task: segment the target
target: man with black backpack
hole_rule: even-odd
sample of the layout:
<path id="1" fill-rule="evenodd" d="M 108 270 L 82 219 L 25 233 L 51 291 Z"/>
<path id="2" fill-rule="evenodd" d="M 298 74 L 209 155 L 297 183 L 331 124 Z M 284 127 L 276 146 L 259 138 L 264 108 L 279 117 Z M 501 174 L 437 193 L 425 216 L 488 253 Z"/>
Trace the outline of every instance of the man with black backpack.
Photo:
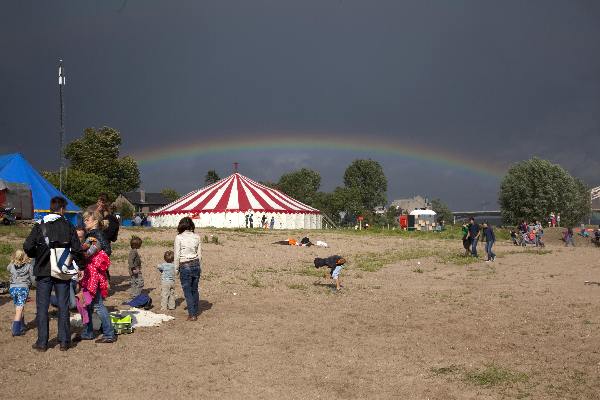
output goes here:
<path id="1" fill-rule="evenodd" d="M 81 268 L 85 266 L 81 245 L 73 225 L 63 217 L 67 203 L 63 197 L 53 197 L 50 202 L 50 213 L 34 226 L 24 243 L 23 248 L 28 256 L 35 259 L 33 274 L 36 278 L 36 305 L 38 336 L 36 343 L 32 347 L 36 350 L 43 352 L 48 349 L 49 324 L 48 311 L 50 303 L 50 297 L 53 287 L 57 296 L 59 317 L 58 322 L 58 336 L 61 351 L 67 351 L 71 343 L 69 312 L 69 295 L 71 275 L 61 274 L 56 271 L 57 262 L 64 263 L 63 255 L 67 255 Z M 56 257 L 60 254 L 60 260 L 51 261 L 51 257 Z"/>

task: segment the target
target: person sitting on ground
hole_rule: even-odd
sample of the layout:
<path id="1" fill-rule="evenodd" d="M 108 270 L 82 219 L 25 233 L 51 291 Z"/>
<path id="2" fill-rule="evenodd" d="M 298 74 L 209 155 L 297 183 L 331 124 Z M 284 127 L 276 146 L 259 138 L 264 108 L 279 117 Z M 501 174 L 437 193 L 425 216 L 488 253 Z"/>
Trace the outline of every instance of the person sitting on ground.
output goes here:
<path id="1" fill-rule="evenodd" d="M 130 277 L 130 294 L 132 298 L 133 298 L 141 294 L 144 286 L 144 281 L 141 269 L 142 265 L 141 258 L 138 251 L 141 247 L 142 243 L 141 237 L 133 236 L 130 241 L 130 245 L 131 249 L 129 253 L 128 260 L 128 265 Z"/>
<path id="2" fill-rule="evenodd" d="M 13 255 L 7 269 L 10 275 L 10 282 L 9 293 L 13 300 L 15 308 L 15 315 L 12 324 L 12 336 L 20 336 L 24 334 L 26 329 L 24 318 L 24 307 L 29 294 L 29 289 L 33 280 L 33 267 L 30 260 L 23 250 L 16 250 Z"/>
<path id="3" fill-rule="evenodd" d="M 161 310 L 174 310 L 176 306 L 175 299 L 175 273 L 174 256 L 174 252 L 169 250 L 165 252 L 163 257 L 165 262 L 158 265 L 158 269 L 161 274 Z"/>
<path id="4" fill-rule="evenodd" d="M 314 258 L 314 267 L 319 268 L 326 266 L 330 269 L 330 276 L 335 282 L 336 286 L 336 290 L 341 290 L 342 284 L 340 275 L 346 261 L 344 258 L 338 255 L 334 255 L 326 258 Z"/>
<path id="5" fill-rule="evenodd" d="M 580 229 L 579 235 L 585 238 L 589 237 L 590 235 L 586 228 L 584 224 L 581 224 Z"/>

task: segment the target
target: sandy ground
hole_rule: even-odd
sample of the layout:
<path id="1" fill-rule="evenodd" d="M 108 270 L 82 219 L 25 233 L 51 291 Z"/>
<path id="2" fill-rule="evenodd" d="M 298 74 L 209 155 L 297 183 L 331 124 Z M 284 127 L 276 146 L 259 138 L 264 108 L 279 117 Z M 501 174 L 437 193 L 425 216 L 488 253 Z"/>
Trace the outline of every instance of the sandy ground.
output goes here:
<path id="1" fill-rule="evenodd" d="M 584 280 L 600 281 L 599 249 L 588 246 L 565 248 L 550 236 L 544 255 L 498 242 L 496 262 L 458 265 L 430 257 L 394 262 L 373 273 L 358 269 L 357 254 L 372 253 L 371 257 L 414 249 L 460 252 L 460 244 L 453 241 L 427 241 L 385 236 L 315 232 L 310 239 L 329 242 L 331 249 L 290 247 L 271 243 L 288 238 L 289 232 L 267 232 L 200 231 L 200 235 L 217 235 L 221 244 L 203 244 L 203 268 L 201 284 L 202 313 L 197 322 L 187 322 L 182 299 L 173 313 L 176 319 L 155 328 L 141 328 L 112 344 L 80 343 L 66 353 L 59 352 L 55 339 L 46 353 L 36 353 L 30 347 L 37 335 L 33 323 L 24 337 L 9 336 L 13 307 L 8 295 L 0 295 L 0 382 L 4 382 L 1 398 L 29 399 L 78 398 L 95 399 L 203 398 L 246 399 L 489 399 L 512 398 L 549 399 L 600 399 L 600 285 L 584 285 Z M 113 292 L 107 302 L 114 309 L 126 298 L 126 241 L 133 232 L 149 240 L 141 250 L 146 287 L 157 306 L 160 300 L 159 274 L 154 268 L 173 241 L 174 231 L 123 230 L 113 259 Z M 339 294 L 332 291 L 329 280 L 315 274 L 312 258 L 340 253 L 350 260 L 343 274 L 345 287 Z M 26 319 L 33 320 L 35 303 L 27 303 Z M 56 320 L 51 320 L 51 338 L 56 336 Z"/>

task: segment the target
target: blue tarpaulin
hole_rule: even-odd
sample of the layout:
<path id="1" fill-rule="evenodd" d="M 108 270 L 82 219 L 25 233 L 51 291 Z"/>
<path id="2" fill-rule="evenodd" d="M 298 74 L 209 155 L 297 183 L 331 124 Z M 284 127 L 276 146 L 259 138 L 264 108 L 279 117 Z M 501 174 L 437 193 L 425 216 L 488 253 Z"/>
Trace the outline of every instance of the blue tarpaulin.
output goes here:
<path id="1" fill-rule="evenodd" d="M 57 196 L 61 196 L 67 199 L 67 205 L 65 217 L 73 223 L 77 223 L 77 216 L 80 211 L 78 207 L 55 187 L 38 173 L 19 152 L 10 154 L 0 155 L 0 178 L 12 182 L 25 184 L 30 186 L 32 192 L 34 211 L 34 219 L 38 219 L 49 213 L 49 206 L 51 198 Z"/>

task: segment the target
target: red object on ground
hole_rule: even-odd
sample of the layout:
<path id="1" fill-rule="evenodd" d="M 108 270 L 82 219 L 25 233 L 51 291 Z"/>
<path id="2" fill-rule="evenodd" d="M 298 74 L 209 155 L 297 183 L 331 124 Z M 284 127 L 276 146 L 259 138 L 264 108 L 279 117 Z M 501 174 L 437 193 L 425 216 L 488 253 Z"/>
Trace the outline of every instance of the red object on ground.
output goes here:
<path id="1" fill-rule="evenodd" d="M 399 218 L 400 227 L 403 229 L 407 229 L 408 225 L 408 216 L 406 215 L 401 215 Z"/>

